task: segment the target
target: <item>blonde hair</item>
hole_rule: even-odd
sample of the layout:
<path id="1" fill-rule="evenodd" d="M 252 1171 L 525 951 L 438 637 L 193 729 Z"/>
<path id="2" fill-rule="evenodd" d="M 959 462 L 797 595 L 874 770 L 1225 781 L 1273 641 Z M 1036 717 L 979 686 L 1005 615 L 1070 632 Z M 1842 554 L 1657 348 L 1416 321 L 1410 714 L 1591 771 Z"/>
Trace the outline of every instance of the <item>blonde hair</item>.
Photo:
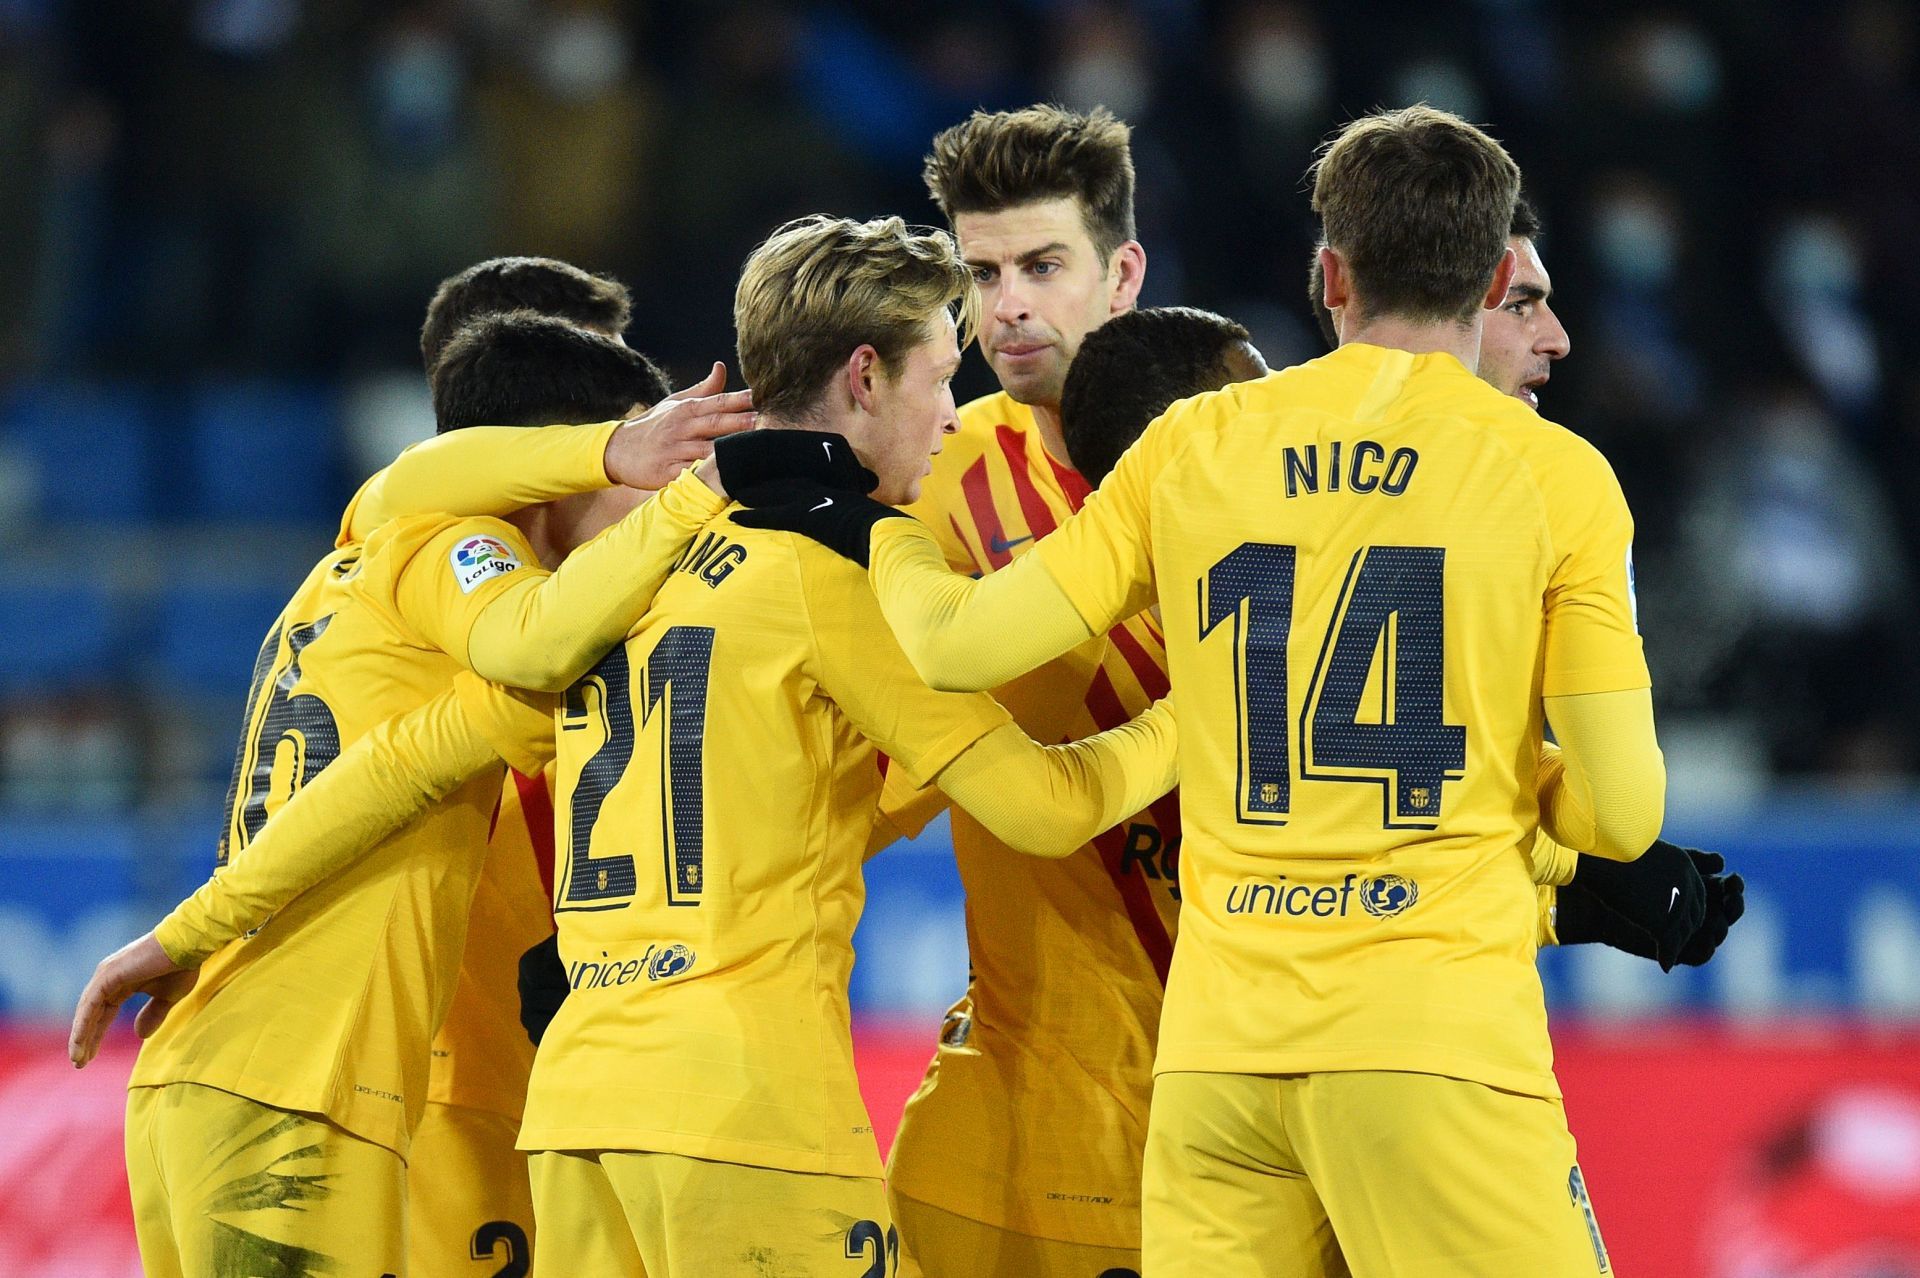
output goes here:
<path id="1" fill-rule="evenodd" d="M 1083 114 L 1048 103 L 993 114 L 977 110 L 969 119 L 938 134 L 922 167 L 925 186 L 950 223 L 961 213 L 990 213 L 1035 202 L 1068 197 L 1077 199 L 1088 234 L 1104 263 L 1121 244 L 1135 237 L 1134 204 L 1135 171 L 1130 153 L 1130 127 L 1102 107 Z"/>
<path id="2" fill-rule="evenodd" d="M 746 260 L 736 292 L 734 307 L 739 365 L 759 411 L 792 421 L 811 416 L 829 379 L 857 346 L 873 345 L 889 376 L 897 376 L 907 352 L 931 336 L 933 316 L 944 311 L 954 316 L 963 350 L 977 327 L 978 292 L 950 234 L 940 230 L 910 227 L 898 216 L 864 222 L 816 215 L 793 220 L 774 231 Z"/>
<path id="3" fill-rule="evenodd" d="M 1519 168 L 1497 141 L 1460 117 L 1422 104 L 1363 116 L 1341 128 L 1312 167 L 1312 207 L 1322 220 L 1323 242 L 1346 256 L 1362 306 L 1370 314 L 1396 314 L 1419 320 L 1467 320 L 1476 312 L 1512 233 L 1521 180 Z"/>

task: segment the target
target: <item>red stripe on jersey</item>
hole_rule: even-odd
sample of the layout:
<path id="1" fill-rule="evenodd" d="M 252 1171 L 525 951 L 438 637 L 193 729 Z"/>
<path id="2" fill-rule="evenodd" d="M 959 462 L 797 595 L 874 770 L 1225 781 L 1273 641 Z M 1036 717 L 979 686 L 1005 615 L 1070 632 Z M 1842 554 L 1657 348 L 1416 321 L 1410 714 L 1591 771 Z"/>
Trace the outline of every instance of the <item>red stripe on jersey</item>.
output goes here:
<path id="1" fill-rule="evenodd" d="M 1165 697 L 1171 689 L 1165 668 L 1124 625 L 1114 627 L 1109 633 L 1109 638 L 1123 655 L 1145 694 L 1154 701 Z M 1166 844 L 1170 847 L 1181 835 L 1181 821 L 1176 790 L 1153 802 L 1149 810 Z"/>
<path id="2" fill-rule="evenodd" d="M 996 438 L 1008 462 L 1017 496 L 1031 536 L 1036 539 L 1046 536 L 1055 530 L 1057 523 L 1050 508 L 1034 482 L 1026 452 L 1024 436 L 1009 426 L 996 427 Z"/>
<path id="3" fill-rule="evenodd" d="M 554 837 L 554 814 L 551 795 L 543 776 L 530 777 L 515 771 L 511 774 L 516 785 L 538 872 L 548 901 L 553 900 L 555 850 Z"/>
<path id="4" fill-rule="evenodd" d="M 1144 876 L 1123 874 L 1125 835 L 1117 826 L 1096 836 L 1093 842 L 1121 898 L 1136 936 L 1163 986 L 1166 982 L 1172 953 L 1172 944 L 1154 901 L 1151 887 Z M 1103 730 L 1125 723 L 1130 717 L 1104 670 L 1096 670 L 1086 702 L 1097 726 Z M 1155 824 L 1162 822 L 1155 804 Z M 1162 826 L 1163 839 L 1169 837 Z"/>
<path id="5" fill-rule="evenodd" d="M 1047 459 L 1060 486 L 1068 501 L 1072 511 L 1077 513 L 1082 507 L 1086 499 L 1092 493 L 1092 488 L 1078 471 L 1062 464 L 1047 453 Z"/>
<path id="6" fill-rule="evenodd" d="M 961 481 L 962 492 L 972 516 L 979 545 L 985 549 L 988 559 L 981 567 L 983 572 L 992 571 L 1011 562 L 1004 529 L 992 496 L 986 459 L 982 457 L 965 471 Z M 960 529 L 956 519 L 956 533 Z"/>

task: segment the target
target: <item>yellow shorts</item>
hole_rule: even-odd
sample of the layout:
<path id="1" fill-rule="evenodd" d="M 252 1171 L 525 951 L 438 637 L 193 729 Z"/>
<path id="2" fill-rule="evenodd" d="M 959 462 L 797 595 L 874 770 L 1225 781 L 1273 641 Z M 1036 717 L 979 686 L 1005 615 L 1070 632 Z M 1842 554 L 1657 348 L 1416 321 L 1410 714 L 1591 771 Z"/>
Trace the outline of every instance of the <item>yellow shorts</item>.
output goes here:
<path id="1" fill-rule="evenodd" d="M 543 1238 L 534 1278 L 693 1278 L 737 1274 L 779 1278 L 887 1278 L 897 1271 L 897 1248 L 881 1180 L 792 1172 L 653 1152 L 611 1151 L 588 1153 L 543 1151 L 531 1155 L 534 1200 Z"/>
<path id="2" fill-rule="evenodd" d="M 530 1273 L 534 1224 L 528 1156 L 515 1148 L 519 1124 L 510 1117 L 467 1107 L 428 1103 L 411 1144 L 408 1177 L 408 1278 L 521 1278 Z"/>
<path id="3" fill-rule="evenodd" d="M 1285 1076 L 1165 1073 L 1155 1079 L 1143 1178 L 1144 1273 L 1156 1278 L 1592 1278 L 1611 1273 L 1560 1101 L 1512 1093 L 1457 1079 L 1412 1073 L 1354 1071 Z"/>
<path id="4" fill-rule="evenodd" d="M 1138 1251 L 1061 1242 L 1010 1231 L 963 1217 L 901 1195 L 889 1196 L 900 1239 L 899 1278 L 975 1278 L 979 1275 L 1020 1275 L 1024 1278 L 1140 1278 L 1140 1255 Z"/>
<path id="5" fill-rule="evenodd" d="M 405 1226 L 405 1166 L 397 1153 L 352 1135 L 317 1116 L 276 1109 L 231 1093 L 186 1082 L 130 1089 L 126 1125 L 127 1164 L 139 1248 L 148 1278 L 249 1278 L 270 1274 L 336 1273 L 376 1277 L 402 1273 Z"/>

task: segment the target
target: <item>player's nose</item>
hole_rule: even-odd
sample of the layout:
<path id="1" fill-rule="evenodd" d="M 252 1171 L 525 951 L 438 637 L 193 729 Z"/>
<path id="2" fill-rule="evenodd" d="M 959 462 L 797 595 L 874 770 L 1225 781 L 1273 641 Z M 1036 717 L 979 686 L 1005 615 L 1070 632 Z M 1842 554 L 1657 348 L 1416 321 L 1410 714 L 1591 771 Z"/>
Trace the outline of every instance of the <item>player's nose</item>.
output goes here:
<path id="1" fill-rule="evenodd" d="M 1542 300 L 1538 313 L 1540 328 L 1534 350 L 1552 360 L 1564 359 L 1570 352 L 1570 338 L 1564 326 L 1550 307 Z"/>

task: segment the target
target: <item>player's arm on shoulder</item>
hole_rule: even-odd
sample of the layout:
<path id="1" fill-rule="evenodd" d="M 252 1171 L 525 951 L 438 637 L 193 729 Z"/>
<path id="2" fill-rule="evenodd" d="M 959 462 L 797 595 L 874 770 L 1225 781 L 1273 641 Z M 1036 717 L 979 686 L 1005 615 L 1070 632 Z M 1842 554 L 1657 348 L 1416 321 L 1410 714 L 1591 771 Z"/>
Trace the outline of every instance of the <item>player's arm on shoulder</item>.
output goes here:
<path id="1" fill-rule="evenodd" d="M 510 526 L 496 521 L 453 521 L 415 553 L 396 578 L 395 602 L 402 616 L 422 635 L 487 680 L 542 691 L 561 691 L 628 634 L 648 608 L 694 531 L 723 509 L 726 503 L 690 471 L 587 544 L 551 574 L 532 561 L 531 552 Z"/>
<path id="2" fill-rule="evenodd" d="M 352 866 L 390 835 L 410 823 L 475 775 L 503 768 L 495 732 L 475 724 L 465 708 L 481 694 L 456 687 L 367 731 L 277 810 L 252 842 L 155 927 L 154 936 L 169 957 L 182 968 L 197 965 L 226 943 L 261 925 L 306 890 Z M 539 767 L 536 756 L 518 750 L 514 762 Z"/>
<path id="3" fill-rule="evenodd" d="M 411 515 L 442 513 L 458 516 L 500 516 L 525 506 L 611 486 L 605 458 L 619 422 L 541 427 L 474 427 L 451 431 L 410 447 L 363 485 L 343 515 L 338 545 L 363 539 L 390 519 Z"/>
<path id="4" fill-rule="evenodd" d="M 947 556 L 927 529 L 909 520 L 882 520 L 871 533 L 870 575 L 883 612 L 916 670 L 934 688 L 959 691 L 985 690 L 1002 685 L 1147 608 L 1154 600 L 1148 517 L 1152 482 L 1175 438 L 1162 419 L 1150 427 L 1081 510 L 1015 562 L 978 580 L 950 571 Z"/>

